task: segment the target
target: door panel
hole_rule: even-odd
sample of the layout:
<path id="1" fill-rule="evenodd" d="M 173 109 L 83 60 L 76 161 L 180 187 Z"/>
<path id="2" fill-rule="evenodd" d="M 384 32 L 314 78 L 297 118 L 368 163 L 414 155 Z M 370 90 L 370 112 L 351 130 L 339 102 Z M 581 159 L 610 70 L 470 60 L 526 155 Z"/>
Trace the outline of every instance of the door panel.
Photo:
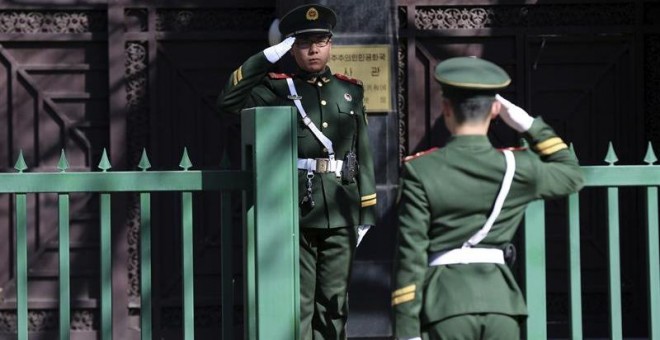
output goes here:
<path id="1" fill-rule="evenodd" d="M 0 171 L 11 171 L 21 150 L 32 171 L 59 171 L 56 166 L 64 148 L 71 171 L 96 171 L 103 150 L 107 149 L 114 170 L 135 169 L 144 148 L 154 169 L 177 169 L 185 146 L 196 169 L 220 167 L 226 145 L 238 145 L 237 135 L 231 135 L 215 107 L 216 98 L 230 74 L 246 57 L 267 46 L 267 30 L 275 15 L 275 4 L 261 1 L 192 1 L 180 6 L 167 1 L 101 3 L 78 1 L 75 8 L 56 2 L 47 6 L 27 9 L 13 1 L 0 1 L 0 127 Z M 29 287 L 31 332 L 56 331 L 58 292 L 57 195 L 42 194 L 28 198 L 30 212 L 28 232 L 30 261 Z M 71 222 L 72 318 L 76 336 L 95 338 L 98 325 L 98 197 L 76 193 L 71 196 Z M 152 222 L 158 232 L 154 234 L 154 295 L 159 293 L 154 312 L 156 337 L 180 338 L 180 271 L 180 254 L 169 250 L 180 248 L 180 203 L 174 194 L 154 194 Z M 139 208 L 134 194 L 118 199 L 125 210 L 113 218 L 113 271 L 114 335 L 120 338 L 139 338 L 132 329 L 139 319 Z M 196 195 L 195 269 L 199 276 L 196 292 L 202 304 L 195 313 L 202 322 L 197 325 L 201 334 L 217 334 L 220 307 L 219 290 L 220 225 L 208 221 L 219 221 L 219 195 Z M 15 330 L 13 203 L 7 195 L 0 195 L 0 318 L 0 337 Z M 240 226 L 237 222 L 235 234 L 240 235 Z"/>
<path id="2" fill-rule="evenodd" d="M 618 164 L 642 164 L 648 141 L 658 148 L 657 113 L 660 108 L 655 94 L 660 88 L 658 80 L 658 27 L 653 15 L 640 13 L 657 13 L 658 4 L 650 1 L 626 1 L 614 3 L 586 1 L 521 4 L 494 1 L 438 2 L 418 0 L 399 0 L 399 107 L 402 157 L 435 146 L 443 146 L 448 136 L 441 118 L 440 89 L 433 77 L 434 66 L 440 61 L 455 56 L 479 56 L 501 65 L 511 75 L 512 83 L 502 94 L 535 116 L 541 116 L 567 141 L 573 144 L 582 165 L 602 164 L 611 141 L 618 157 Z M 607 336 L 606 237 L 602 191 L 583 191 L 581 202 L 584 327 L 586 336 Z M 622 278 L 626 336 L 644 336 L 646 327 L 644 269 L 633 261 L 645 255 L 638 245 L 643 240 L 642 193 L 635 189 L 621 190 L 622 234 Z M 548 280 L 548 300 L 549 336 L 568 336 L 568 288 L 566 250 L 567 236 L 565 201 L 561 200 L 547 204 Z M 519 144 L 519 137 L 499 119 L 493 122 L 488 135 L 495 146 L 510 146 Z"/>

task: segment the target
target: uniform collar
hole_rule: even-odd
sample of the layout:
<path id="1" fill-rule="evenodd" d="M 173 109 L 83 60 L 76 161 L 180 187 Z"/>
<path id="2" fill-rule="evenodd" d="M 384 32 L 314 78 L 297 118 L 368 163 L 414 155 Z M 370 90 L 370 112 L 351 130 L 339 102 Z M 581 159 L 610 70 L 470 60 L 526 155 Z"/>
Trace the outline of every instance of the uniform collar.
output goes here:
<path id="1" fill-rule="evenodd" d="M 313 73 L 300 70 L 296 73 L 296 77 L 297 77 L 310 83 L 315 83 L 320 80 L 325 83 L 329 82 L 332 78 L 332 74 L 330 68 L 326 66 L 325 70 L 321 72 L 317 73 Z"/>
<path id="2" fill-rule="evenodd" d="M 490 141 L 486 135 L 458 135 L 450 137 L 447 146 L 451 145 L 454 146 L 480 146 L 493 147 Z"/>

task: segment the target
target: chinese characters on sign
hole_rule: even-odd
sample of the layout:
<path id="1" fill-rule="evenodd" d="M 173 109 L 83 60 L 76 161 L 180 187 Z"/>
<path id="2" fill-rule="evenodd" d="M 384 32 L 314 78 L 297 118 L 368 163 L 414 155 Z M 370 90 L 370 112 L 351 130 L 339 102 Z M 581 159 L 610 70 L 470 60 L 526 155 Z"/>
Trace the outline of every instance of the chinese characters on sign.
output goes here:
<path id="1" fill-rule="evenodd" d="M 390 64 L 391 58 L 389 45 L 333 45 L 332 50 L 332 55 L 328 64 L 333 73 L 342 73 L 348 76 L 359 79 L 363 82 L 365 93 L 364 103 L 368 113 L 380 112 L 386 113 L 392 110 L 391 99 L 391 89 Z"/>

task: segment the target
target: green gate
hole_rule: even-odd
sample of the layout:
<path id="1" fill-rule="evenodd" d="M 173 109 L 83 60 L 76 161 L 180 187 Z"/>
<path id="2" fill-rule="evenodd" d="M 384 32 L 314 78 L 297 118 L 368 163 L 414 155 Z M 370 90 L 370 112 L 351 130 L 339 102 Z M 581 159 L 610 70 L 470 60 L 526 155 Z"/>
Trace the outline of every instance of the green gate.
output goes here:
<path id="1" fill-rule="evenodd" d="M 182 234 L 181 246 L 183 287 L 183 339 L 194 339 L 193 240 L 193 192 L 214 191 L 222 194 L 222 240 L 231 240 L 230 197 L 232 191 L 243 191 L 246 222 L 245 235 L 246 249 L 245 338 L 250 339 L 266 338 L 287 340 L 298 338 L 298 236 L 297 232 L 296 125 L 295 111 L 288 107 L 247 109 L 242 116 L 242 133 L 243 165 L 241 171 L 192 171 L 192 164 L 185 149 L 180 163 L 181 171 L 149 171 L 150 165 L 145 151 L 138 166 L 139 171 L 110 171 L 111 163 L 104 154 L 99 164 L 100 172 L 67 172 L 68 163 L 63 150 L 58 167 L 59 173 L 29 173 L 21 155 L 16 163 L 17 173 L 0 173 L 0 194 L 14 194 L 16 245 L 15 259 L 17 295 L 18 340 L 28 339 L 27 195 L 41 193 L 57 193 L 59 217 L 59 337 L 68 340 L 70 332 L 69 201 L 70 193 L 90 192 L 99 194 L 100 212 L 100 330 L 102 340 L 112 339 L 113 320 L 112 316 L 111 223 L 113 194 L 131 192 L 140 195 L 141 335 L 143 339 L 152 339 L 151 311 L 152 307 L 151 283 L 151 193 L 174 190 L 180 194 L 182 215 L 180 223 Z M 609 166 L 584 166 L 586 187 L 607 187 L 610 338 L 622 340 L 619 227 L 619 187 L 645 187 L 646 201 L 649 319 L 649 339 L 660 339 L 660 281 L 658 217 L 658 187 L 660 183 L 660 168 L 654 164 L 657 160 L 650 145 L 644 161 L 649 165 L 615 166 L 616 156 L 611 147 L 606 160 Z M 542 200 L 531 204 L 526 213 L 524 232 L 526 297 L 530 313 L 526 329 L 526 339 L 547 339 L 545 241 L 545 209 Z M 579 193 L 568 198 L 570 293 L 570 330 L 572 339 L 582 339 L 582 303 L 581 299 Z M 221 255 L 222 289 L 222 339 L 233 339 L 232 318 L 233 301 L 231 247 L 223 246 Z"/>
<path id="2" fill-rule="evenodd" d="M 152 339 L 151 224 L 151 195 L 155 192 L 178 192 L 181 202 L 181 240 L 183 303 L 183 335 L 186 340 L 194 339 L 193 219 L 193 192 L 219 192 L 221 196 L 222 226 L 221 270 L 222 276 L 222 338 L 233 339 L 232 316 L 233 307 L 230 200 L 231 192 L 242 191 L 246 218 L 245 238 L 246 278 L 245 309 L 246 339 L 258 339 L 260 334 L 268 334 L 268 339 L 298 339 L 298 279 L 297 188 L 296 165 L 297 145 L 295 112 L 289 107 L 266 107 L 245 110 L 242 115 L 242 133 L 243 165 L 241 171 L 192 171 L 192 164 L 185 149 L 180 163 L 181 171 L 148 171 L 151 166 L 145 151 L 136 171 L 109 171 L 112 165 L 104 152 L 98 167 L 100 172 L 67 172 L 69 165 L 63 150 L 57 167 L 61 172 L 45 173 L 29 173 L 21 152 L 15 167 L 18 173 L 0 173 L 0 194 L 12 194 L 15 202 L 15 266 L 17 323 L 18 340 L 28 340 L 28 276 L 27 195 L 42 193 L 58 193 L 59 230 L 59 339 L 70 339 L 71 309 L 70 261 L 69 254 L 70 194 L 82 192 L 98 193 L 100 210 L 100 339 L 108 340 L 113 338 L 113 329 L 111 231 L 113 194 L 130 192 L 140 194 L 140 287 L 141 305 L 140 326 L 142 339 Z"/>
<path id="3" fill-rule="evenodd" d="M 619 213 L 619 187 L 642 187 L 646 192 L 646 244 L 648 288 L 648 306 L 649 339 L 660 339 L 660 281 L 658 215 L 658 186 L 660 186 L 660 166 L 653 165 L 657 160 L 650 143 L 644 161 L 647 165 L 623 166 L 613 166 L 618 160 L 610 142 L 609 150 L 605 160 L 610 165 L 602 166 L 582 166 L 585 177 L 585 188 L 600 187 L 607 189 L 606 201 L 608 253 L 609 322 L 609 338 L 615 340 L 623 339 L 620 262 Z M 524 277 L 529 314 L 526 331 L 526 339 L 547 339 L 545 237 L 545 210 L 543 201 L 532 202 L 527 211 L 524 225 L 525 269 Z M 580 255 L 580 193 L 571 195 L 568 199 L 568 214 L 569 304 L 570 339 L 583 339 L 581 274 Z"/>

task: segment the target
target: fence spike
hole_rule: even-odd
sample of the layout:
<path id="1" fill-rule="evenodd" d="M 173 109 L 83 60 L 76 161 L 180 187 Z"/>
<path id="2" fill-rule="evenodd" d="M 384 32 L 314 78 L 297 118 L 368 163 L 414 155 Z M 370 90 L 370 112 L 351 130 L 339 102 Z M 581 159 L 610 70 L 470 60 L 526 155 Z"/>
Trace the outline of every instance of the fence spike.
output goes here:
<path id="1" fill-rule="evenodd" d="M 188 155 L 187 149 L 185 146 L 182 158 L 180 163 L 179 166 L 185 170 L 183 171 L 186 171 L 193 166 Z"/>
<path id="2" fill-rule="evenodd" d="M 62 148 L 60 158 L 58 162 L 57 168 L 62 172 L 64 172 L 69 168 L 69 164 L 67 159 L 66 158 L 65 152 Z"/>
<path id="3" fill-rule="evenodd" d="M 644 160 L 648 165 L 652 165 L 658 160 L 654 152 L 651 142 L 648 142 L 648 146 L 646 154 Z"/>
<path id="4" fill-rule="evenodd" d="M 105 149 L 104 147 L 101 159 L 99 163 L 98 168 L 102 170 L 103 172 L 107 172 L 107 170 L 111 169 L 112 166 L 107 155 L 106 147 Z"/>
<path id="5" fill-rule="evenodd" d="M 152 167 L 148 158 L 147 153 L 145 148 L 144 147 L 142 153 L 138 167 L 144 171 L 145 171 Z"/>
<path id="6" fill-rule="evenodd" d="M 21 173 L 28 168 L 23 156 L 22 149 L 19 153 L 17 161 L 15 164 L 14 168 L 20 173 Z"/>
<path id="7" fill-rule="evenodd" d="M 613 147 L 611 140 L 609 143 L 608 150 L 605 160 L 605 162 L 609 164 L 610 165 L 614 165 L 614 163 L 618 162 L 618 159 Z"/>

